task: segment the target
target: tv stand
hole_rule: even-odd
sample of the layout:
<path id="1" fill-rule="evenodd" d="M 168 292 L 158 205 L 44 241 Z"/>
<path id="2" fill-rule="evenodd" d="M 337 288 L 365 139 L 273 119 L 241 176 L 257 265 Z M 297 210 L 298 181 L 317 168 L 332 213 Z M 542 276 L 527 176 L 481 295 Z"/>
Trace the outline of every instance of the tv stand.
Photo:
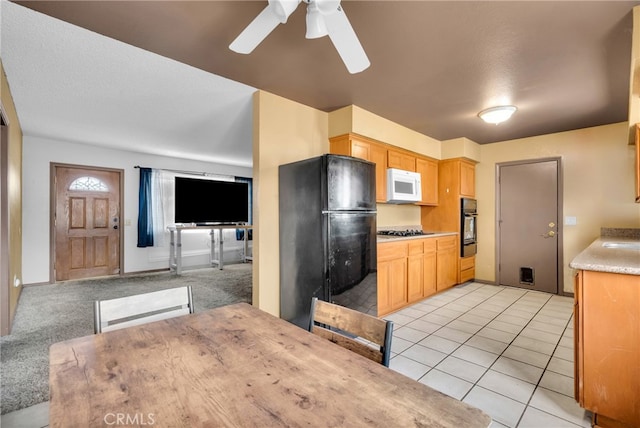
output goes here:
<path id="1" fill-rule="evenodd" d="M 248 252 L 248 229 L 253 229 L 253 225 L 236 225 L 232 224 L 206 225 L 200 225 L 190 224 L 188 225 L 179 225 L 167 227 L 170 233 L 170 253 L 169 264 L 170 270 L 178 275 L 182 274 L 182 245 L 181 232 L 184 230 L 210 230 L 211 246 L 210 262 L 212 266 L 216 265 L 221 271 L 223 268 L 223 244 L 222 229 L 244 229 L 244 249 L 243 262 L 251 261 L 252 257 L 247 256 Z M 215 231 L 218 235 L 218 258 L 216 259 Z"/>

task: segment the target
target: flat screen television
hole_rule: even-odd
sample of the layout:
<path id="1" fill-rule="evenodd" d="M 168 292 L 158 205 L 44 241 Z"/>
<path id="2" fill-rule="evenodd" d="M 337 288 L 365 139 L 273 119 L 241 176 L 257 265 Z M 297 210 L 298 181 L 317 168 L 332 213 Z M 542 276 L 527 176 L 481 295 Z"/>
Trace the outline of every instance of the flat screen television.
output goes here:
<path id="1" fill-rule="evenodd" d="M 207 180 L 175 177 L 175 223 L 224 224 L 247 223 L 249 219 L 249 199 L 247 183 Z"/>

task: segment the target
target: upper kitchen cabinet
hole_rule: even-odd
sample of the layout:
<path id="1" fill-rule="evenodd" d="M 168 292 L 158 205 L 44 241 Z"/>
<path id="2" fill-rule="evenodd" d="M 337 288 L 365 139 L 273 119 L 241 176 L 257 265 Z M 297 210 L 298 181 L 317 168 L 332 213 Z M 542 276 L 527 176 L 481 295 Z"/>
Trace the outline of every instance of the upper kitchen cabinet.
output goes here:
<path id="1" fill-rule="evenodd" d="M 330 153 L 334 154 L 351 156 L 373 162 L 376 166 L 376 202 L 386 202 L 386 180 L 387 158 L 387 148 L 381 143 L 371 139 L 355 134 L 350 133 L 334 137 L 330 139 Z"/>
<path id="2" fill-rule="evenodd" d="M 420 173 L 421 177 L 422 201 L 418 205 L 438 205 L 438 164 L 437 160 L 433 159 L 417 157 L 416 160 L 416 172 Z"/>
<path id="3" fill-rule="evenodd" d="M 454 158 L 440 161 L 439 166 L 439 178 L 441 181 L 441 187 L 447 195 L 451 195 L 457 198 L 464 197 L 475 198 L 475 162 L 462 158 Z"/>
<path id="4" fill-rule="evenodd" d="M 409 171 L 416 172 L 416 157 L 404 152 L 389 149 L 388 152 L 388 161 L 387 166 L 390 168 L 394 168 Z"/>

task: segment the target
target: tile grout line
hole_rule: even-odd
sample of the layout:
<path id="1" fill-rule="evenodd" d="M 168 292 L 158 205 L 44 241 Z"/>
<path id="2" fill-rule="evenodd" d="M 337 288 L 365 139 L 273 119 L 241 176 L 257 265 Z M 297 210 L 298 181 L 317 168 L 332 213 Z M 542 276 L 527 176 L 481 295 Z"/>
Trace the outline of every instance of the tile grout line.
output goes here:
<path id="1" fill-rule="evenodd" d="M 571 317 L 565 322 L 563 330 L 556 341 L 543 370 L 542 373 L 535 384 L 517 378 L 513 378 L 522 381 L 534 386 L 533 392 L 525 404 L 517 400 L 513 400 L 524 405 L 524 411 L 521 413 L 515 426 L 516 427 L 520 424 L 527 408 L 531 407 L 535 409 L 551 416 L 573 424 L 573 422 L 559 416 L 548 413 L 545 411 L 530 405 L 533 395 L 538 388 L 547 389 L 539 385 L 541 381 L 548 369 L 550 362 L 559 346 L 562 339 L 567 331 L 572 319 Z M 482 388 L 501 396 L 512 399 L 512 398 L 495 391 L 489 390 L 477 384 L 495 364 L 496 361 L 501 357 L 512 359 L 502 354 L 513 344 L 513 343 L 534 319 L 552 300 L 553 295 L 549 295 L 541 306 L 536 311 L 528 317 L 528 321 L 521 328 L 515 336 L 507 345 L 490 366 L 485 369 L 482 374 L 472 385 L 468 392 L 464 394 L 460 401 L 463 401 L 474 387 Z M 524 293 L 520 295 L 517 299 L 504 308 L 474 333 L 468 339 L 461 343 L 449 353 L 433 367 L 432 367 L 423 375 L 418 380 L 423 378 L 429 373 L 435 369 L 439 363 L 451 355 L 463 345 L 476 336 L 479 331 L 485 328 L 491 328 L 487 325 L 496 319 L 515 304 L 520 301 L 530 293 L 539 293 L 536 291 L 523 289 Z M 497 296 L 507 290 L 509 289 L 504 287 L 503 286 L 501 290 L 494 293 L 475 305 L 470 307 L 463 313 L 457 316 L 427 335 L 427 337 L 434 335 L 438 331 L 447 326 L 452 322 L 458 319 L 472 310 L 486 303 L 490 299 Z M 466 297 L 486 287 L 483 285 L 477 288 L 457 297 L 454 299 L 441 305 L 432 311 L 426 313 L 415 320 L 421 319 L 425 316 L 456 302 L 464 297 Z M 443 372 L 455 378 L 471 383 L 467 380 L 446 372 Z M 396 355 L 400 355 L 407 350 L 419 343 L 415 341 L 411 346 Z M 545 333 L 552 333 L 532 327 L 532 329 Z M 477 348 L 471 345 L 466 345 L 482 351 L 489 352 L 480 348 Z M 405 357 L 408 358 L 419 363 L 419 361 L 414 360 L 409 357 Z M 533 365 L 525 362 L 520 362 L 524 364 Z M 507 374 L 501 373 L 506 376 L 513 377 Z M 534 341 L 539 339 L 530 338 Z M 551 373 L 560 374 L 555 372 L 550 371 Z M 507 324 L 515 325 L 517 324 L 512 324 L 507 322 Z M 454 327 L 448 327 L 456 330 Z M 450 338 L 446 340 L 452 341 Z M 489 339 L 494 340 L 496 339 L 486 338 Z M 474 364 L 476 363 L 470 362 L 468 362 Z M 564 395 L 566 394 L 558 393 Z M 476 365 L 483 367 L 477 364 Z"/>
<path id="2" fill-rule="evenodd" d="M 537 389 L 540 388 L 547 389 L 539 385 L 546 372 L 553 356 L 559 345 L 559 343 L 562 339 L 562 337 L 567 330 L 568 326 L 572 322 L 572 317 L 569 317 L 564 327 L 563 332 L 557 342 L 543 371 L 542 375 L 535 386 L 534 390 L 526 404 L 525 410 L 529 407 L 534 394 Z M 521 422 L 525 412 L 523 412 L 518 421 L 515 427 L 517 427 Z M 561 417 L 556 415 L 551 415 L 568 422 L 573 423 L 573 422 Z M 547 414 L 550 414 L 545 411 L 534 406 L 530 406 Z M 546 306 L 546 304 L 542 307 Z"/>

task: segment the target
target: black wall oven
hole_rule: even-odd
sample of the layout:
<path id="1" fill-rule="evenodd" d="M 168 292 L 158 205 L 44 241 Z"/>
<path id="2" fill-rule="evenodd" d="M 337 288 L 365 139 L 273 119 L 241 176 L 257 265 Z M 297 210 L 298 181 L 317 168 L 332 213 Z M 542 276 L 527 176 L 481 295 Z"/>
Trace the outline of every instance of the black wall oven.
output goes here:
<path id="1" fill-rule="evenodd" d="M 461 240 L 460 238 L 461 245 L 461 257 L 468 257 L 476 254 L 477 248 L 477 231 L 476 227 L 477 219 L 477 200 L 468 198 L 461 198 Z"/>

